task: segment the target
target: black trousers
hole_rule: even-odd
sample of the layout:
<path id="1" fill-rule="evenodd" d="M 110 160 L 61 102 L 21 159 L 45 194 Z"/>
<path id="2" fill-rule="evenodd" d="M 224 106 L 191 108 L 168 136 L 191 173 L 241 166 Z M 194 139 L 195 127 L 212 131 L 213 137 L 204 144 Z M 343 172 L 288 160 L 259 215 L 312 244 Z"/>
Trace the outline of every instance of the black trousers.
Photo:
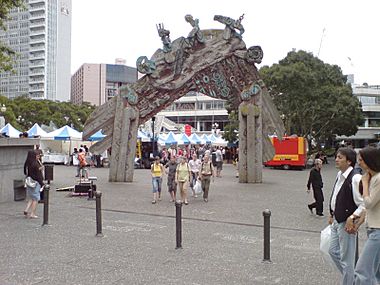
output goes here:
<path id="1" fill-rule="evenodd" d="M 314 195 L 315 202 L 309 205 L 312 208 L 316 208 L 316 213 L 318 214 L 322 214 L 323 212 L 323 206 L 324 198 L 323 193 L 321 188 L 318 188 L 314 189 L 313 187 L 313 197 Z"/>

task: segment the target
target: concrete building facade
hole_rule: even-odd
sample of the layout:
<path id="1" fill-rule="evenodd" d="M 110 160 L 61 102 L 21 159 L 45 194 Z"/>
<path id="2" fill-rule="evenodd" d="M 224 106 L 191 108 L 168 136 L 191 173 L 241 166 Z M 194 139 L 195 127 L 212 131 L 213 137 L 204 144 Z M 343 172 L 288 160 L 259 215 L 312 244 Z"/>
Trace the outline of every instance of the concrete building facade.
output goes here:
<path id="1" fill-rule="evenodd" d="M 137 81 L 137 69 L 129 66 L 117 64 L 89 64 L 85 63 L 74 74 L 71 79 L 71 102 L 78 105 L 82 104 L 84 102 L 88 102 L 94 105 L 99 106 L 103 104 L 118 93 L 120 87 L 129 83 L 133 83 Z"/>
<path id="2" fill-rule="evenodd" d="M 18 55 L 15 59 L 14 72 L 2 72 L 0 75 L 0 94 L 10 98 L 26 95 L 34 99 L 47 99 L 57 101 L 68 101 L 70 98 L 70 81 L 71 43 L 71 0 L 28 0 L 24 8 L 13 9 L 10 13 L 10 18 L 6 23 L 7 27 L 7 31 L 0 30 L 0 40 L 5 44 L 15 51 Z"/>

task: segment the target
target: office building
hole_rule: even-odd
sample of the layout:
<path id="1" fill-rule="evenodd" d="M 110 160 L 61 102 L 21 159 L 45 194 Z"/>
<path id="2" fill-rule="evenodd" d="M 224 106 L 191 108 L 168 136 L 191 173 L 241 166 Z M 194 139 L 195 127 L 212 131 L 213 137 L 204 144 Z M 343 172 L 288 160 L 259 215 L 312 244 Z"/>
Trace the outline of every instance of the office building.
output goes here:
<path id="1" fill-rule="evenodd" d="M 84 102 L 88 102 L 94 105 L 99 106 L 103 104 L 117 94 L 120 87 L 129 83 L 133 83 L 137 81 L 137 69 L 129 66 L 118 64 L 83 64 L 74 74 L 71 79 L 71 102 L 79 105 Z M 119 58 L 117 62 L 121 62 Z"/>
<path id="2" fill-rule="evenodd" d="M 12 9 L 9 14 L 10 19 L 6 21 L 7 31 L 0 30 L 0 41 L 15 51 L 18 55 L 15 59 L 14 68 L 14 72 L 2 72 L 0 75 L 0 94 L 10 98 L 26 95 L 34 99 L 45 99 L 57 101 L 69 101 L 70 97 L 70 85 L 71 37 L 71 0 L 30 0 L 25 3 L 25 8 Z"/>

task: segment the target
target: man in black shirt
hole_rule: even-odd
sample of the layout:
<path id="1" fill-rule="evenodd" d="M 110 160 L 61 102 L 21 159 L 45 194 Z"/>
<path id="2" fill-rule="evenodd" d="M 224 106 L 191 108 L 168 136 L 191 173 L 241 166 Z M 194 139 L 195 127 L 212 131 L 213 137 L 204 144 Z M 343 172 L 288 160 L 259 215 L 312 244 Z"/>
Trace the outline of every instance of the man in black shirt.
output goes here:
<path id="1" fill-rule="evenodd" d="M 308 207 L 311 213 L 313 213 L 313 208 L 316 208 L 316 214 L 319 216 L 324 216 L 323 213 L 323 204 L 324 198 L 322 190 L 323 186 L 322 178 L 321 173 L 322 163 L 323 163 L 321 159 L 315 159 L 314 163 L 314 167 L 310 170 L 309 178 L 307 184 L 307 191 L 309 194 L 310 190 L 310 185 L 312 186 L 313 190 L 313 194 L 315 201 L 314 203 L 308 205 Z"/>

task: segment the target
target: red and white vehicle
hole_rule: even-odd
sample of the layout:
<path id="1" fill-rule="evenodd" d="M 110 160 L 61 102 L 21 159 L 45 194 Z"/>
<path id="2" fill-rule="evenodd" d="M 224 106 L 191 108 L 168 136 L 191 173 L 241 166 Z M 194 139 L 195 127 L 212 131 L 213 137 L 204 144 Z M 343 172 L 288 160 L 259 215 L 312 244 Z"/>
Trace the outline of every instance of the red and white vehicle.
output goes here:
<path id="1" fill-rule="evenodd" d="M 307 154 L 308 146 L 307 141 L 304 137 L 292 136 L 284 136 L 281 140 L 274 136 L 270 138 L 272 143 L 275 149 L 275 156 L 270 160 L 264 163 L 265 166 L 270 167 L 280 167 L 284 169 L 296 168 L 301 169 L 306 168 L 307 160 Z"/>

